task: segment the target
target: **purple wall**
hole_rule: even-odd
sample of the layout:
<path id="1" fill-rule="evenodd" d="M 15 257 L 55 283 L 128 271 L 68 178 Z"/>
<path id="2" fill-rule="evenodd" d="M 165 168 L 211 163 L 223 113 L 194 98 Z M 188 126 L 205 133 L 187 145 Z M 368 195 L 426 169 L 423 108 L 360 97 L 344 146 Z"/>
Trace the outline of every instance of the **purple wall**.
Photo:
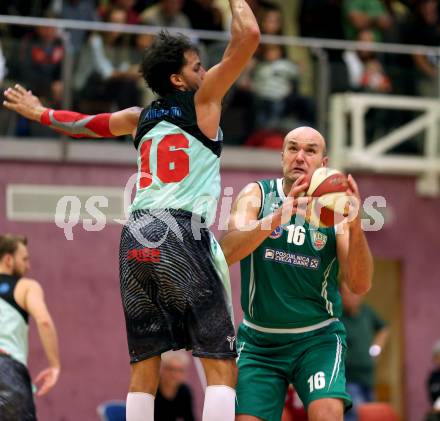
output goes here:
<path id="1" fill-rule="evenodd" d="M 36 401 L 41 420 L 86 421 L 97 420 L 96 405 L 107 399 L 124 399 L 128 385 L 129 371 L 122 309 L 119 297 L 118 270 L 118 251 L 120 226 L 108 225 L 102 232 L 86 232 L 79 225 L 74 228 L 74 241 L 66 241 L 63 231 L 52 223 L 7 221 L 5 214 L 5 188 L 10 183 L 123 186 L 136 168 L 119 166 L 96 166 L 0 162 L 0 232 L 20 232 L 29 236 L 32 262 L 31 276 L 40 281 L 44 286 L 48 303 L 57 325 L 61 342 L 62 372 L 59 383 L 49 395 Z M 439 228 L 436 218 L 440 211 L 440 199 L 423 199 L 416 196 L 414 180 L 410 178 L 377 176 L 357 176 L 362 195 L 383 195 L 393 215 L 392 221 L 380 232 L 367 234 L 375 257 L 401 260 L 403 264 L 402 282 L 404 321 L 404 362 L 406 417 L 407 421 L 419 421 L 427 408 L 425 380 L 431 364 L 430 353 L 432 344 L 440 335 L 438 328 L 440 317 L 440 260 L 435 245 L 439 244 Z M 233 186 L 235 195 L 249 181 L 279 174 L 231 171 L 225 171 L 223 175 L 224 186 Z M 31 335 L 30 369 L 33 375 L 45 366 L 45 359 L 34 328 Z M 239 308 L 239 268 L 237 264 L 231 269 L 236 319 L 236 323 L 242 317 Z M 196 395 L 196 402 L 199 412 L 203 398 L 197 376 L 192 366 L 190 376 Z"/>

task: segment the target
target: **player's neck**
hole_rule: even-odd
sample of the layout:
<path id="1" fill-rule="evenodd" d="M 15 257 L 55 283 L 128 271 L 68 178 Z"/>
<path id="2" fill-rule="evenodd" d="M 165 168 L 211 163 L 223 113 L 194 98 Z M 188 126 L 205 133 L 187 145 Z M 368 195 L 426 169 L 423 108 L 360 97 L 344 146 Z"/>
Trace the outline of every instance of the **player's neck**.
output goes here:
<path id="1" fill-rule="evenodd" d="M 285 178 L 283 178 L 282 184 L 282 188 L 285 195 L 287 197 L 292 187 L 293 183 L 294 182 Z"/>
<path id="2" fill-rule="evenodd" d="M 0 275 L 12 275 L 13 273 L 12 269 L 8 269 L 5 265 L 1 265 L 0 263 Z"/>

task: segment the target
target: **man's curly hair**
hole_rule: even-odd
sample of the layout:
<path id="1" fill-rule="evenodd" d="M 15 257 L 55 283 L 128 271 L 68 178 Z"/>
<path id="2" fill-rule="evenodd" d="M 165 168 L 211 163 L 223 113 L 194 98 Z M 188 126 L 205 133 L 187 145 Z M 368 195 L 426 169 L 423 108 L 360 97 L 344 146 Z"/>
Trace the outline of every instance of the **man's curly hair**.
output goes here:
<path id="1" fill-rule="evenodd" d="M 163 96 L 171 92 L 175 89 L 172 84 L 170 78 L 171 74 L 178 74 L 186 63 L 184 55 L 186 51 L 193 51 L 199 53 L 198 49 L 187 37 L 182 34 L 175 35 L 171 35 L 166 31 L 162 30 L 156 37 L 151 46 L 146 49 L 143 58 L 141 68 L 141 72 L 148 86 L 158 95 Z"/>

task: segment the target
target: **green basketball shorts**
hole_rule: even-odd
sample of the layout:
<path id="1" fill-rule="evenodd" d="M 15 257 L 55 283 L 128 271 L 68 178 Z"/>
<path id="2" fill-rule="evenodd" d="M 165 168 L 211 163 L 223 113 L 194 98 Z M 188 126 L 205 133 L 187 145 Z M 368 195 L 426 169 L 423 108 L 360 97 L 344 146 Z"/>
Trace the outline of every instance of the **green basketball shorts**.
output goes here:
<path id="1" fill-rule="evenodd" d="M 336 321 L 327 326 L 307 333 L 265 333 L 241 324 L 238 331 L 237 349 L 239 356 L 237 360 L 238 368 L 237 400 L 236 413 L 252 415 L 267 421 L 279 421 L 281 416 L 289 383 L 293 384 L 306 409 L 312 401 L 323 398 L 338 398 L 342 400 L 347 410 L 351 405 L 351 399 L 345 388 L 345 365 L 346 343 L 345 329 L 341 321 Z"/>

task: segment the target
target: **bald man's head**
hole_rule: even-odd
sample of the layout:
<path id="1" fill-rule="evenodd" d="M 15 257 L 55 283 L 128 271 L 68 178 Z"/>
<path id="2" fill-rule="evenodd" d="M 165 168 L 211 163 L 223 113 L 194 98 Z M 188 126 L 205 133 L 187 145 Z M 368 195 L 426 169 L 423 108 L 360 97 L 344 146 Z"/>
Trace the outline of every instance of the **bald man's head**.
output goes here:
<path id="1" fill-rule="evenodd" d="M 324 138 L 319 131 L 311 127 L 306 126 L 302 126 L 292 130 L 285 136 L 283 144 L 283 152 L 287 143 L 290 141 L 295 141 L 311 143 L 315 144 L 321 148 L 322 148 L 324 158 L 326 155 L 326 143 Z"/>
<path id="2" fill-rule="evenodd" d="M 318 168 L 327 165 L 326 148 L 325 141 L 322 135 L 316 130 L 310 127 L 298 127 L 287 134 L 284 140 L 282 156 L 283 173 L 285 180 L 288 184 L 292 183 L 301 176 L 305 176 L 310 180 L 312 174 Z"/>

